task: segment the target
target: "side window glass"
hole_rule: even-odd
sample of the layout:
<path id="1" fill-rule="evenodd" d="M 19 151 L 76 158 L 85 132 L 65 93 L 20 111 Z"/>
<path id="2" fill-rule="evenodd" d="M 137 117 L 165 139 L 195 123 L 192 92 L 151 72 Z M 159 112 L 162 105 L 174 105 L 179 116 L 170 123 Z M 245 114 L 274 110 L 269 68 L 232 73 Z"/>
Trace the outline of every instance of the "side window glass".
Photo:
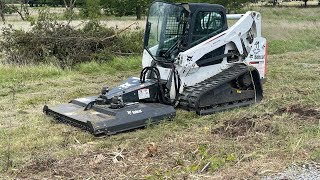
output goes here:
<path id="1" fill-rule="evenodd" d="M 216 32 L 217 34 L 221 32 L 223 27 L 224 27 L 224 19 L 221 12 L 210 12 L 200 11 L 196 16 L 194 32 L 193 33 L 194 37 L 193 38 L 193 42 L 200 39 L 205 37 L 208 35 Z"/>

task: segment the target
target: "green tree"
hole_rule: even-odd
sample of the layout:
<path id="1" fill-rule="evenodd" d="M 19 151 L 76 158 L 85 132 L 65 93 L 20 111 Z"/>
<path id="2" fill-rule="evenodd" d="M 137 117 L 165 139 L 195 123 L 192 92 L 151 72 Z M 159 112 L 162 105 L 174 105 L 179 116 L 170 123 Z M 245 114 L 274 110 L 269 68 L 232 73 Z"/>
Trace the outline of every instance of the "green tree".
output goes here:
<path id="1" fill-rule="evenodd" d="M 141 19 L 143 14 L 145 14 L 148 4 L 152 1 L 150 0 L 101 0 L 101 3 L 106 13 L 112 15 L 120 16 L 132 15 L 136 15 L 137 19 Z"/>
<path id="2" fill-rule="evenodd" d="M 89 17 L 90 19 L 94 19 L 100 17 L 101 13 L 101 11 L 100 0 L 86 0 L 82 6 L 81 8 L 81 12 L 85 17 Z"/>
<path id="3" fill-rule="evenodd" d="M 127 6 L 126 0 L 101 0 L 101 3 L 106 13 L 109 15 L 123 16 L 127 10 L 126 6 Z"/>
<path id="4" fill-rule="evenodd" d="M 146 0 L 134 0 L 135 6 L 135 12 L 137 19 L 141 19 L 142 15 L 145 14 L 147 7 L 150 1 Z"/>

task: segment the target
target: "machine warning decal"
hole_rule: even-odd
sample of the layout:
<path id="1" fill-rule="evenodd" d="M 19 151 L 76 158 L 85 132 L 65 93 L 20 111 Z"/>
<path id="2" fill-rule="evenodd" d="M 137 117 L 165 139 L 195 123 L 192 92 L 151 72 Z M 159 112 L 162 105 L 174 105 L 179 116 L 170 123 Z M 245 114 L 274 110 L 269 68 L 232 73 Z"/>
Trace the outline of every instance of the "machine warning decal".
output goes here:
<path id="1" fill-rule="evenodd" d="M 72 112 L 68 112 L 66 113 L 62 113 L 66 116 L 73 116 L 77 114 L 78 113 Z"/>
<path id="2" fill-rule="evenodd" d="M 265 59 L 265 56 L 263 55 L 255 55 L 255 57 L 254 55 L 255 59 Z"/>
<path id="3" fill-rule="evenodd" d="M 252 51 L 256 54 L 258 54 L 260 51 L 260 44 L 258 40 L 254 45 L 255 45 L 255 49 Z"/>
<path id="4" fill-rule="evenodd" d="M 127 111 L 128 115 L 133 115 L 142 113 L 142 110 L 141 109 L 137 110 Z"/>
<path id="5" fill-rule="evenodd" d="M 134 85 L 135 84 L 131 84 L 127 82 L 125 83 L 120 85 L 119 88 L 120 89 L 126 89 Z"/>
<path id="6" fill-rule="evenodd" d="M 192 61 L 193 56 L 187 56 L 187 61 Z"/>
<path id="7" fill-rule="evenodd" d="M 145 88 L 146 89 L 142 89 L 138 90 L 138 95 L 139 99 L 145 99 L 150 98 L 150 96 L 149 89 Z"/>

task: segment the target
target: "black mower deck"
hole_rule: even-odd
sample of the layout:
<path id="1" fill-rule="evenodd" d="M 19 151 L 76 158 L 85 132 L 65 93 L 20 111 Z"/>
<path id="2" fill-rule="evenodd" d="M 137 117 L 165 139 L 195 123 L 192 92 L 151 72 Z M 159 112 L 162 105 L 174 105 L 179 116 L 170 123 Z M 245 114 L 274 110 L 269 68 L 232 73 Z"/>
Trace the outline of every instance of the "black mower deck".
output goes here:
<path id="1" fill-rule="evenodd" d="M 175 109 L 171 106 L 166 105 L 158 103 L 134 103 L 128 104 L 124 107 L 119 109 L 113 109 L 109 108 L 109 105 L 95 105 L 89 110 L 84 110 L 87 104 L 95 100 L 98 96 L 91 96 L 93 97 L 82 98 L 73 100 L 67 104 L 63 104 L 53 107 L 49 107 L 45 105 L 43 110 L 46 115 L 51 116 L 55 119 L 61 122 L 84 129 L 90 132 L 95 135 L 110 135 L 125 131 L 134 129 L 146 126 L 149 123 L 155 123 L 159 122 L 163 120 L 170 119 L 174 118 L 176 113 Z"/>

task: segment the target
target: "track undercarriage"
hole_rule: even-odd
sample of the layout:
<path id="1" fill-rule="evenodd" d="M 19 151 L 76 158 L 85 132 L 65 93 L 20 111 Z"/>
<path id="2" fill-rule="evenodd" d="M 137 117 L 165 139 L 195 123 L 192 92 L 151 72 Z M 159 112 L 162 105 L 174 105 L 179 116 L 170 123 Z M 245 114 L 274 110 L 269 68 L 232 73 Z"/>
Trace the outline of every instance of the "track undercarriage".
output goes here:
<path id="1" fill-rule="evenodd" d="M 210 114 L 232 108 L 249 105 L 258 101 L 262 100 L 262 89 L 261 84 L 259 79 L 253 78 L 254 74 L 247 65 L 240 63 L 234 65 L 220 73 L 212 77 L 193 86 L 186 87 L 184 91 L 181 96 L 180 102 L 180 106 L 184 109 L 192 111 L 196 111 L 197 114 L 201 115 L 205 115 Z"/>

